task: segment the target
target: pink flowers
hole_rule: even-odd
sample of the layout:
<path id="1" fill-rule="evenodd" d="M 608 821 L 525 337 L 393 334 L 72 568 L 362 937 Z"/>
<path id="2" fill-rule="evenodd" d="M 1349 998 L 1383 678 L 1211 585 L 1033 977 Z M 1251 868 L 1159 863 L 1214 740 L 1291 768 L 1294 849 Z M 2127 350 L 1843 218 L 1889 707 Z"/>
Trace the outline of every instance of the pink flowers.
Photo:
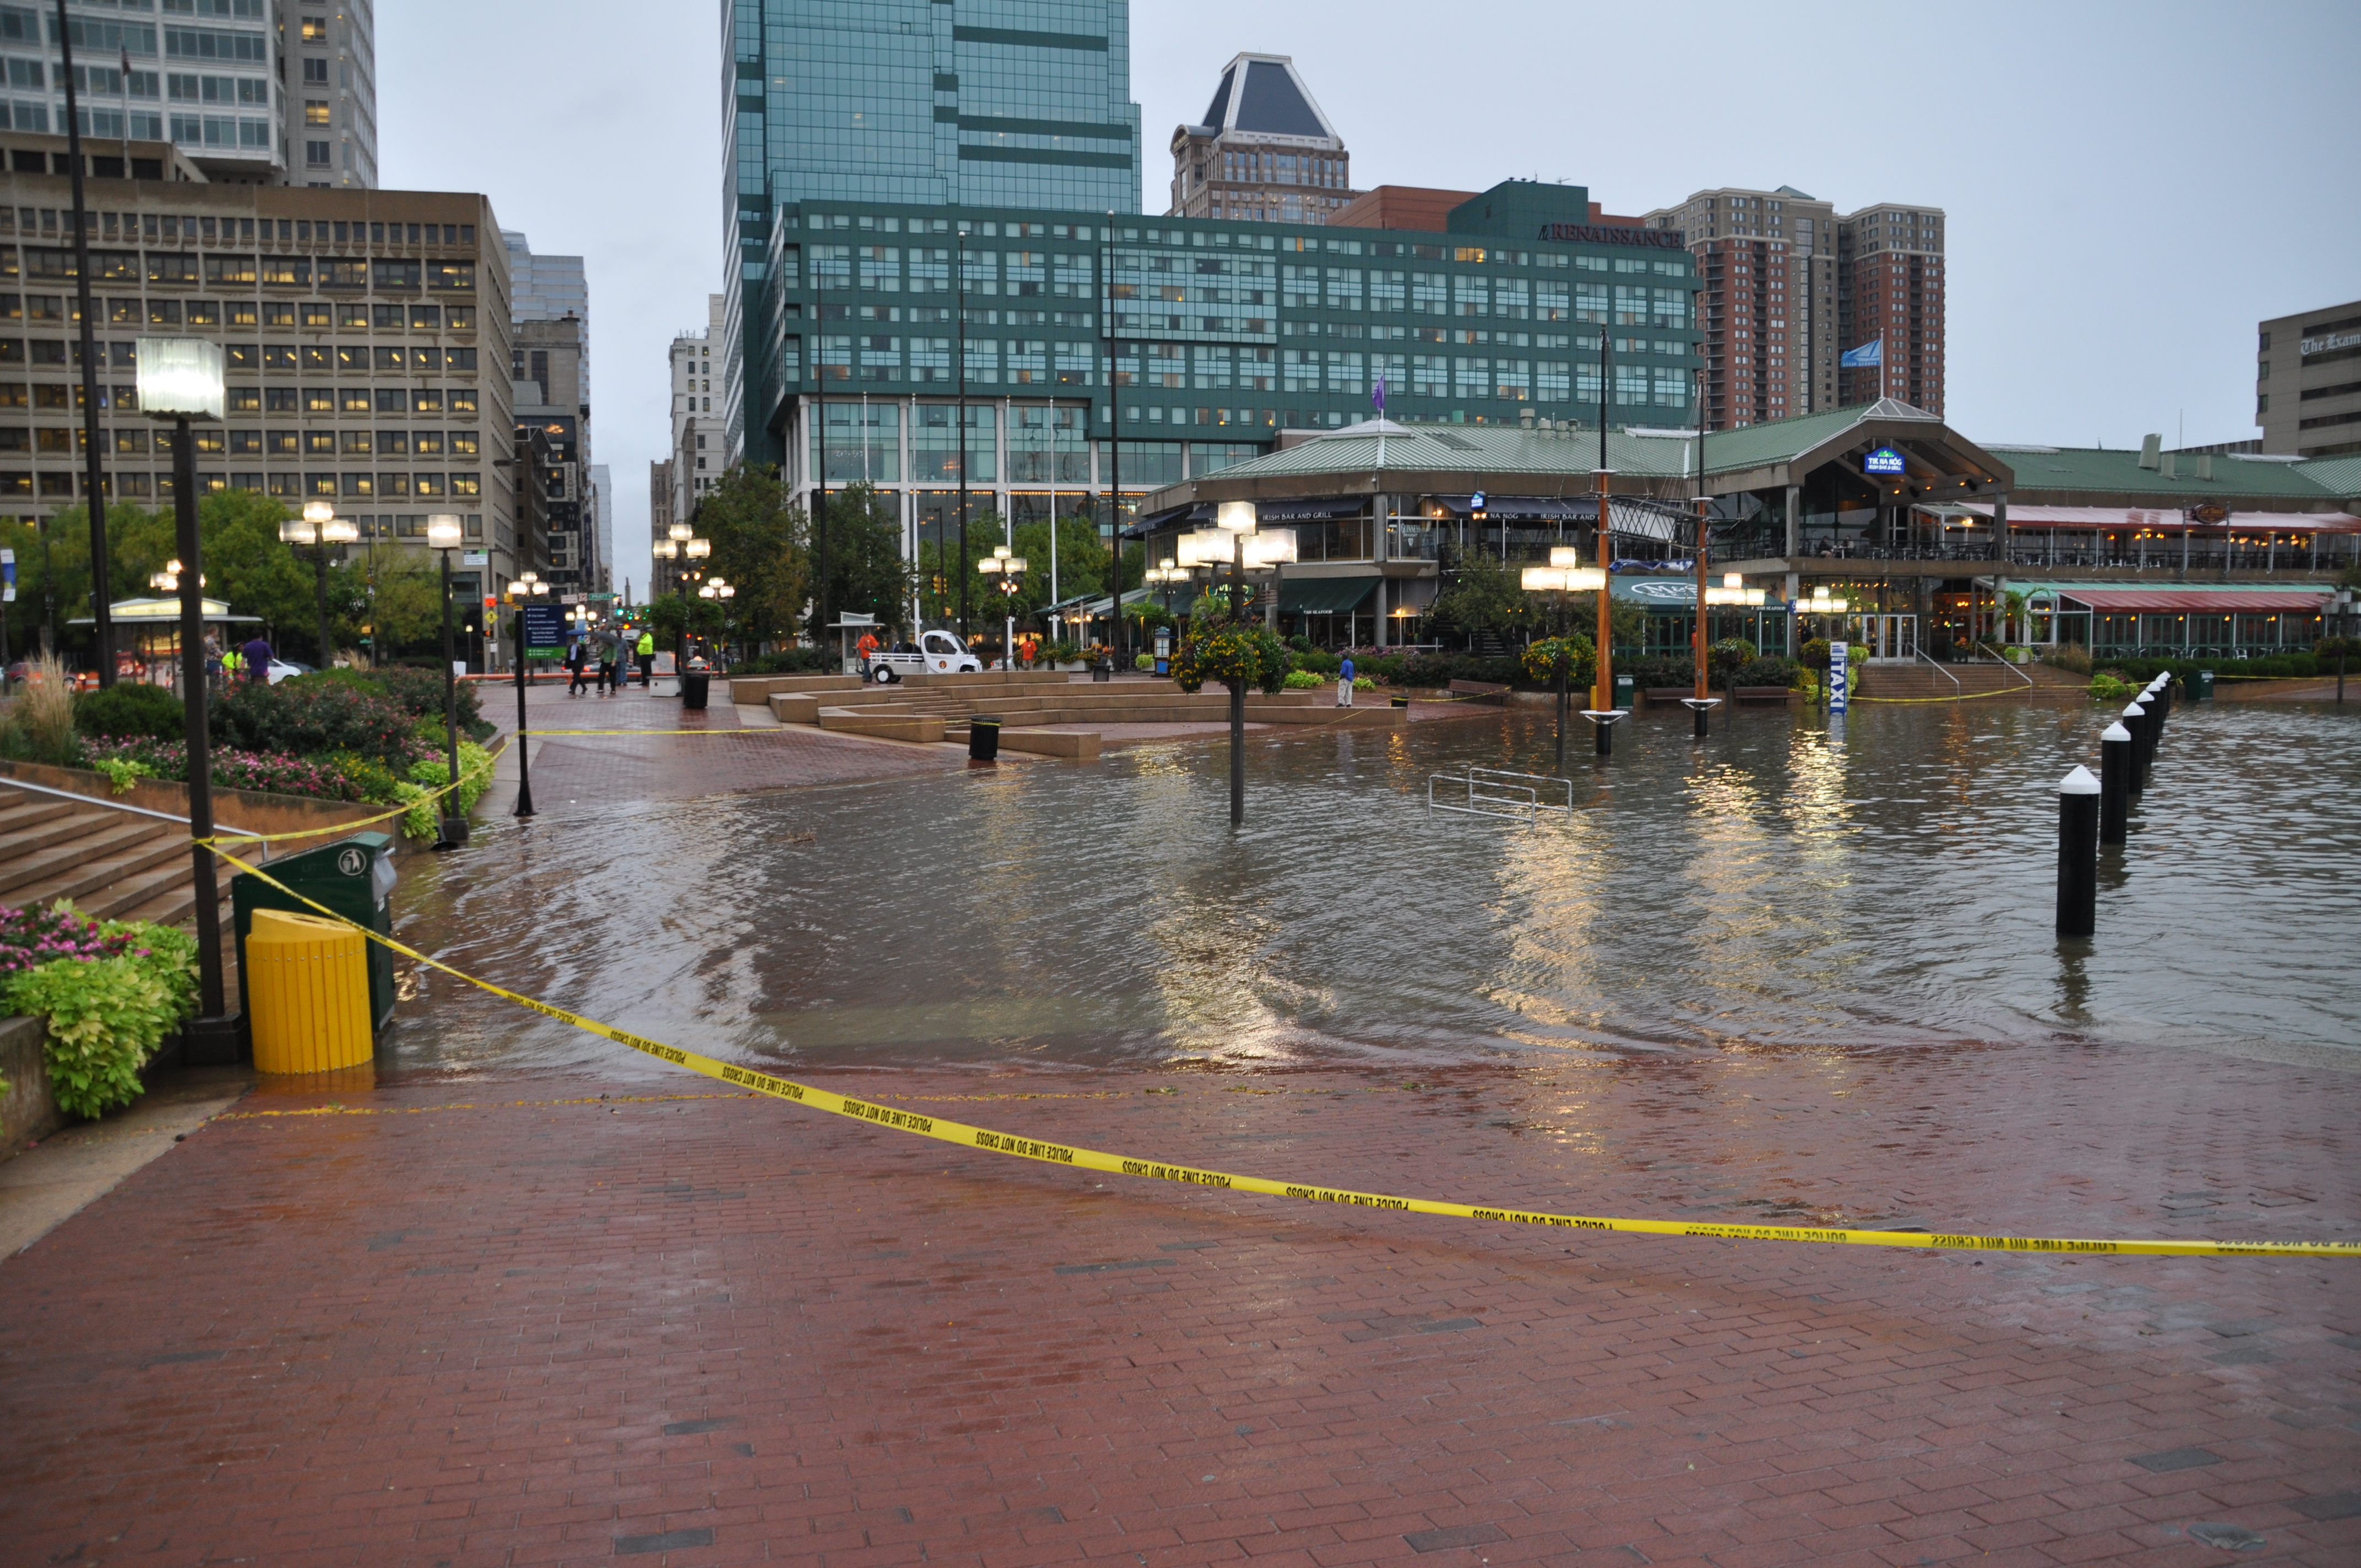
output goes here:
<path id="1" fill-rule="evenodd" d="M 0 907 L 0 981 L 19 971 L 63 959 L 91 961 L 145 950 L 132 948 L 133 937 L 127 932 L 105 935 L 99 923 L 67 907 L 18 909 Z"/>

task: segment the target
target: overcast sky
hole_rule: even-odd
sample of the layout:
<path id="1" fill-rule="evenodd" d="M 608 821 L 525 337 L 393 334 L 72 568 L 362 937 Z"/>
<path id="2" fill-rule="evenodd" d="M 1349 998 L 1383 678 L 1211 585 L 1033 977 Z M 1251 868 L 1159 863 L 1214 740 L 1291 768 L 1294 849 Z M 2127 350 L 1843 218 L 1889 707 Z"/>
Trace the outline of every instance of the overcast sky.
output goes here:
<path id="1" fill-rule="evenodd" d="M 2361 70 L 2361 7 L 2350 0 L 1943 5 L 1411 5 L 1400 0 L 1132 0 L 1133 95 L 1142 104 L 1146 211 L 1162 211 L 1171 127 L 1202 114 L 1224 61 L 1240 50 L 1290 54 L 1352 151 L 1355 180 L 1477 190 L 1518 175 L 1585 184 L 1609 213 L 1636 214 L 1710 186 L 1795 187 L 1845 210 L 1894 201 L 1949 213 L 1949 421 L 1973 438 L 2132 444 L 2151 430 L 2191 444 L 2252 437 L 2256 322 L 2361 296 L 2361 168 L 2350 91 Z M 595 450 L 619 490 L 617 576 L 645 591 L 648 466 L 669 439 L 664 349 L 677 331 L 701 326 L 723 264 L 719 6 L 710 0 L 396 0 L 379 8 L 380 162 L 389 187 L 485 191 L 505 226 L 524 229 L 538 252 L 584 254 L 590 283 Z"/>

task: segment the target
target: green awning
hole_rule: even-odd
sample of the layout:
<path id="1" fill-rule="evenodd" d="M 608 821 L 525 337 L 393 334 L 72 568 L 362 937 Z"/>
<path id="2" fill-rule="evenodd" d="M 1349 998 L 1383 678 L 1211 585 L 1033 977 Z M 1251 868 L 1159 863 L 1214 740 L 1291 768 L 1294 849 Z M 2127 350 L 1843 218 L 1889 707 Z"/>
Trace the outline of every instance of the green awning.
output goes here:
<path id="1" fill-rule="evenodd" d="M 1370 595 L 1378 578 L 1372 576 L 1293 579 L 1281 577 L 1279 608 L 1279 614 L 1344 614 L 1356 610 Z"/>

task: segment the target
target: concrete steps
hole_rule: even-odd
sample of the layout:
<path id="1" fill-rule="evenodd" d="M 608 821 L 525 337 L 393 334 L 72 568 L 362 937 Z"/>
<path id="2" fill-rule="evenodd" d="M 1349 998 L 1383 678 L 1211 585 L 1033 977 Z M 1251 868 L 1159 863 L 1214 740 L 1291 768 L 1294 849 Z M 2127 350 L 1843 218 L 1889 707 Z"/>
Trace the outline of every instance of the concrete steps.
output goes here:
<path id="1" fill-rule="evenodd" d="M 107 809 L 98 805 L 83 806 L 0 784 L 0 902 L 17 907 L 46 906 L 61 898 L 71 899 L 79 911 L 97 918 L 142 918 L 170 924 L 185 919 L 193 908 L 187 837 L 179 825 Z"/>
<path id="2" fill-rule="evenodd" d="M 1925 699 L 2013 693 L 2027 696 L 2080 695 L 2087 682 L 2068 673 L 2039 665 L 2020 667 L 2026 678 L 2021 680 L 2012 668 L 1991 664 L 1945 664 L 1940 671 L 1920 663 L 1914 665 L 1866 665 L 1857 673 L 1858 689 L 1862 696 L 1884 700 Z"/>

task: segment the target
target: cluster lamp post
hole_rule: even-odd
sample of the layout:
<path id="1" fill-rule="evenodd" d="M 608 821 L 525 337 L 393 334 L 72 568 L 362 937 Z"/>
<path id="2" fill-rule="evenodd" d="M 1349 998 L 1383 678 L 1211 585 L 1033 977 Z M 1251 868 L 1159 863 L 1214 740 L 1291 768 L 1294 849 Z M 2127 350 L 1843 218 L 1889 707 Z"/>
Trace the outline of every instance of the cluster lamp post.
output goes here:
<path id="1" fill-rule="evenodd" d="M 527 701 L 529 673 L 527 632 L 524 600 L 548 593 L 548 585 L 529 570 L 509 585 L 506 592 L 516 606 L 513 622 L 515 641 L 515 674 L 518 721 L 514 741 L 519 762 L 520 789 L 512 815 L 522 819 L 535 816 L 530 786 Z"/>
<path id="2" fill-rule="evenodd" d="M 1522 568 L 1521 586 L 1525 591 L 1552 593 L 1557 612 L 1554 619 L 1560 633 L 1560 651 L 1555 677 L 1555 764 L 1562 769 L 1565 761 L 1565 732 L 1569 704 L 1569 672 L 1564 653 L 1564 623 L 1565 596 L 1570 593 L 1596 592 L 1603 596 L 1609 591 L 1605 565 L 1587 568 L 1578 565 L 1578 550 L 1571 546 L 1552 546 L 1548 565 Z"/>
<path id="3" fill-rule="evenodd" d="M 994 546 L 993 555 L 978 562 L 978 569 L 1004 596 L 1005 621 L 1004 668 L 1014 672 L 1013 604 L 1015 596 L 1021 590 L 1021 578 L 1027 568 L 1027 558 L 1014 554 L 1007 544 Z"/>
<path id="4" fill-rule="evenodd" d="M 324 670 L 333 665 L 326 588 L 327 546 L 350 544 L 359 538 L 358 526 L 348 520 L 336 518 L 333 505 L 322 499 L 305 503 L 301 518 L 283 521 L 279 528 L 281 540 L 292 545 L 314 545 L 317 621 L 316 627 L 319 667 Z"/>
<path id="5" fill-rule="evenodd" d="M 142 338 L 137 342 L 137 391 L 140 408 L 150 419 L 172 423 L 175 508 L 179 565 L 174 574 L 181 601 L 181 669 L 187 749 L 194 913 L 199 959 L 199 1013 L 184 1028 L 184 1060 L 201 1066 L 236 1061 L 239 1054 L 237 1021 L 225 1016 L 225 998 L 214 853 L 210 755 L 203 638 L 203 581 L 192 423 L 221 421 L 225 401 L 224 354 L 220 345 L 208 339 Z"/>
<path id="6" fill-rule="evenodd" d="M 456 513 L 430 513 L 426 521 L 427 544 L 440 554 L 441 622 L 443 674 L 445 690 L 446 752 L 449 792 L 439 814 L 438 849 L 458 848 L 467 842 L 467 828 L 465 817 L 457 809 L 458 770 L 456 693 L 456 665 L 451 612 L 451 554 L 463 541 L 462 519 Z"/>

